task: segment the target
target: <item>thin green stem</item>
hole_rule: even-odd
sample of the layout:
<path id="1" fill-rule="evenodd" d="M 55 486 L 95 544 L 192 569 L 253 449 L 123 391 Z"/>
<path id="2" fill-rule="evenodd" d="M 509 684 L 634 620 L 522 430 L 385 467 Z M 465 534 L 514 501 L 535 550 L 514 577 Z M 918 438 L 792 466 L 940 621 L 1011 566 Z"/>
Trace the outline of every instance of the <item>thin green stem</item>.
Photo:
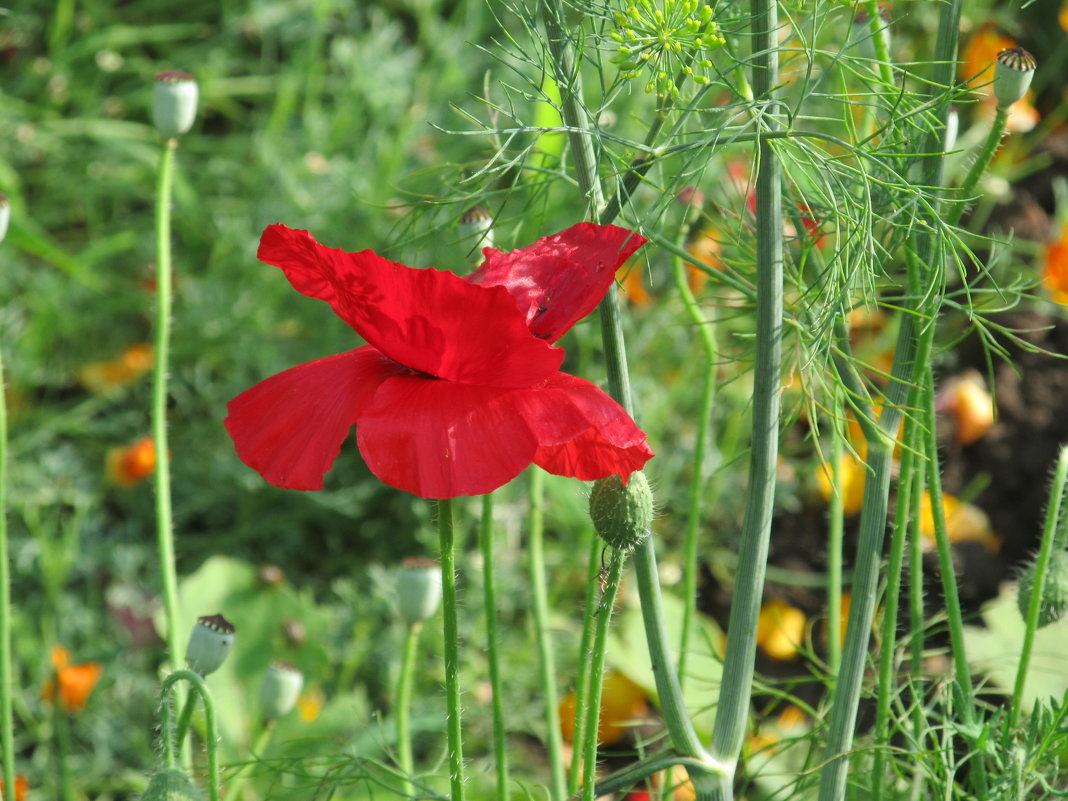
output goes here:
<path id="1" fill-rule="evenodd" d="M 1027 611 L 1025 632 L 1015 680 L 1010 715 L 1010 728 L 1015 728 L 1018 724 L 1021 712 L 1021 704 L 1029 667 L 1034 638 L 1041 610 L 1050 557 L 1058 545 L 1063 549 L 1064 541 L 1058 542 L 1058 523 L 1061 517 L 1061 507 L 1068 477 L 1068 447 L 1063 447 L 1059 456 L 1050 493 L 1039 552 L 1036 560 L 1030 600 Z"/>
<path id="2" fill-rule="evenodd" d="M 712 753 L 721 760 L 734 762 L 742 749 L 751 700 L 758 616 L 763 592 L 773 510 L 779 434 L 781 351 L 783 307 L 783 273 L 781 188 L 782 180 L 781 165 L 769 141 L 760 140 L 757 148 L 756 207 L 757 253 L 757 307 L 751 444 L 747 498 L 738 567 L 732 599 L 720 697 L 712 739 Z M 777 4 L 771 0 L 751 0 L 752 84 L 756 102 L 772 104 L 778 79 Z M 732 776 L 719 782 L 717 798 L 733 798 Z M 774 119 L 764 117 L 764 124 L 773 131 L 779 127 Z"/>
<path id="3" fill-rule="evenodd" d="M 591 645 L 598 619 L 596 598 L 600 572 L 600 559 L 604 543 L 588 528 L 589 550 L 582 633 L 580 638 L 579 653 L 582 657 L 578 661 L 575 692 L 576 698 L 575 707 L 576 711 L 572 736 L 573 745 L 571 766 L 568 784 L 568 796 L 574 796 L 578 791 L 580 778 L 582 771 L 583 744 L 585 736 L 585 716 L 578 711 L 587 708 L 590 686 L 590 665 L 585 655 L 591 652 Z"/>
<path id="4" fill-rule="evenodd" d="M 1008 110 L 999 106 L 996 110 L 995 117 L 990 131 L 957 193 L 960 199 L 958 203 L 952 208 L 947 216 L 947 224 L 956 225 L 962 216 L 968 202 L 971 198 L 979 181 L 991 162 L 999 146 L 1005 131 L 1008 118 Z"/>
<path id="5" fill-rule="evenodd" d="M 178 667 L 180 651 L 177 626 L 179 619 L 171 499 L 167 426 L 167 388 L 172 298 L 171 233 L 170 209 L 177 139 L 170 139 L 164 143 L 161 154 L 156 199 L 157 282 L 156 287 L 155 362 L 152 387 L 152 433 L 156 456 L 155 481 L 157 545 L 166 625 L 166 643 L 172 668 Z"/>
<path id="6" fill-rule="evenodd" d="M 395 713 L 397 762 L 399 768 L 404 775 L 405 793 L 410 796 L 414 791 L 410 780 L 414 771 L 411 735 L 411 706 L 414 666 L 418 648 L 419 635 L 423 626 L 419 621 L 408 625 L 405 634 L 401 666 L 397 684 Z"/>
<path id="7" fill-rule="evenodd" d="M 549 759 L 551 780 L 550 801 L 563 801 L 567 796 L 567 790 L 560 725 L 554 652 L 550 631 L 549 605 L 545 577 L 544 542 L 544 474 L 538 467 L 529 472 L 529 486 L 530 508 L 528 546 L 528 573 L 530 584 L 536 643 L 539 657 L 539 676 L 546 726 L 546 744 Z"/>
<path id="8" fill-rule="evenodd" d="M 828 663 L 831 675 L 837 675 L 841 660 L 842 566 L 843 562 L 844 504 L 842 480 L 844 455 L 844 407 L 840 391 L 836 391 L 834 398 L 834 417 L 830 464 L 833 487 L 828 509 L 827 626 Z"/>
<path id="9" fill-rule="evenodd" d="M 186 696 L 176 727 L 176 733 L 175 738 L 179 748 L 181 748 L 189 728 L 195 708 L 196 700 L 196 695 L 190 694 Z"/>
<path id="10" fill-rule="evenodd" d="M 490 681 L 497 797 L 498 801 L 505 801 L 508 796 L 508 777 L 509 773 L 504 712 L 504 696 L 500 672 L 500 659 L 497 614 L 493 533 L 493 494 L 482 495 L 480 538 L 483 566 L 484 600 L 488 663 Z"/>
<path id="11" fill-rule="evenodd" d="M 161 726 L 165 763 L 169 767 L 174 767 L 176 756 L 175 742 L 171 740 L 172 728 L 171 718 L 172 712 L 170 694 L 172 690 L 176 690 L 176 684 L 180 681 L 188 682 L 201 700 L 204 708 L 205 724 L 205 742 L 207 757 L 209 801 L 219 801 L 218 787 L 219 783 L 218 762 L 218 737 L 213 698 L 203 678 L 191 670 L 182 669 L 172 672 L 162 682 L 160 694 L 160 708 Z"/>
<path id="12" fill-rule="evenodd" d="M 58 766 L 59 791 L 61 801 L 75 801 L 75 790 L 69 764 L 69 757 L 71 750 L 70 720 L 60 698 L 57 675 L 54 680 L 56 684 L 53 700 L 53 721 L 56 744 L 55 758 Z"/>
<path id="13" fill-rule="evenodd" d="M 4 787 L 13 796 L 15 785 L 15 769 L 12 698 L 13 682 L 11 639 L 11 605 L 9 553 L 7 519 L 7 483 L 8 439 L 5 386 L 2 352 L 0 350 L 0 757 L 2 764 Z"/>
<path id="14" fill-rule="evenodd" d="M 443 622 L 446 692 L 448 752 L 452 801 L 464 801 L 464 771 L 462 747 L 461 706 L 459 679 L 459 663 L 458 605 L 454 545 L 453 505 L 451 499 L 441 499 L 437 503 L 443 598 Z"/>
<path id="15" fill-rule="evenodd" d="M 690 639 L 696 616 L 696 603 L 698 588 L 698 538 L 705 482 L 704 464 L 710 433 L 711 416 L 716 392 L 716 346 L 713 321 L 705 318 L 690 287 L 685 262 L 676 255 L 672 260 L 674 281 L 687 313 L 697 332 L 704 354 L 704 365 L 693 456 L 689 504 L 684 541 L 684 610 L 678 660 L 678 677 L 681 687 L 685 686 L 687 661 Z"/>

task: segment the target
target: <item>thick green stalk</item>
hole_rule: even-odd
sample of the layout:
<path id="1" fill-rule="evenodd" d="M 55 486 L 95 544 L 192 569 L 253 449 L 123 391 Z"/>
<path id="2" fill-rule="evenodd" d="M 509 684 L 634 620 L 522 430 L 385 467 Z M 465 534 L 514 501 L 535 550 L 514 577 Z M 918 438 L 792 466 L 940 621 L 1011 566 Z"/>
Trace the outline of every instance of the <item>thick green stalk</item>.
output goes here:
<path id="1" fill-rule="evenodd" d="M 161 154 L 156 199 L 156 233 L 157 255 L 155 343 L 155 362 L 152 387 L 152 433 L 156 457 L 155 476 L 157 547 L 166 625 L 165 638 L 172 670 L 179 666 L 180 650 L 177 626 L 179 617 L 172 516 L 167 425 L 167 388 L 172 298 L 171 235 L 170 207 L 177 139 L 170 139 L 164 143 Z"/>
<path id="2" fill-rule="evenodd" d="M 539 674 L 546 726 L 546 744 L 550 766 L 551 782 L 550 801 L 563 801 L 567 796 L 567 788 L 560 726 L 554 650 L 550 634 L 550 619 L 545 574 L 544 547 L 544 473 L 536 467 L 529 473 L 530 505 L 528 549 L 528 574 L 530 583 L 536 641 L 539 658 Z"/>
<path id="3" fill-rule="evenodd" d="M 497 799 L 503 801 L 508 798 L 508 760 L 504 712 L 503 708 L 504 696 L 500 673 L 500 657 L 497 618 L 493 532 L 493 494 L 482 495 L 480 538 L 483 566 L 483 577 L 488 666 L 492 697 L 491 702 L 493 722 L 493 730 Z"/>
<path id="4" fill-rule="evenodd" d="M 445 663 L 448 755 L 449 760 L 452 801 L 464 801 L 464 771 L 462 747 L 461 706 L 459 682 L 459 651 L 458 612 L 452 499 L 438 500 L 438 521 L 442 580 L 444 651 Z"/>
<path id="5" fill-rule="evenodd" d="M 782 320 L 783 312 L 781 165 L 769 141 L 760 140 L 757 147 L 756 210 L 757 252 L 757 306 L 751 447 L 747 499 L 738 565 L 728 627 L 728 635 L 721 688 L 712 741 L 712 753 L 721 760 L 735 762 L 742 748 L 751 700 L 758 616 L 762 598 L 772 521 L 779 434 Z M 778 80 L 778 32 L 777 9 L 775 0 L 751 0 L 753 65 L 752 85 L 756 101 L 771 105 Z M 733 796 L 732 777 L 724 777 L 718 788 L 718 797 L 728 799 Z M 778 127 L 774 120 L 765 118 L 764 124 L 773 131 Z"/>
<path id="6" fill-rule="evenodd" d="M 395 700 L 396 706 L 395 711 L 397 764 L 405 778 L 404 793 L 410 796 L 414 791 L 411 780 L 414 770 L 410 723 L 411 719 L 411 702 L 415 660 L 417 655 L 419 636 L 422 626 L 419 621 L 407 625 Z"/>
<path id="7" fill-rule="evenodd" d="M 1061 507 L 1068 477 L 1068 446 L 1064 446 L 1060 452 L 1050 492 L 1039 552 L 1035 562 L 1035 573 L 1032 584 L 1032 592 L 1026 618 L 1026 626 L 1010 709 L 1010 728 L 1014 728 L 1018 723 L 1021 711 L 1021 703 L 1026 681 L 1034 638 L 1041 609 L 1050 556 L 1057 548 L 1064 550 L 1063 536 L 1058 536 L 1057 526 L 1061 516 Z"/>
<path id="8" fill-rule="evenodd" d="M 844 408 L 840 390 L 835 392 L 834 403 L 834 427 L 831 452 L 831 472 L 833 487 L 828 510 L 827 619 L 828 663 L 831 676 L 836 675 L 841 661 L 841 630 L 844 504 L 842 483 L 844 452 Z"/>
<path id="9" fill-rule="evenodd" d="M 708 443 L 712 411 L 716 392 L 716 346 L 713 322 L 705 318 L 690 287 L 685 263 L 676 255 L 672 260 L 674 281 L 688 315 L 697 330 L 705 358 L 693 456 L 689 504 L 684 540 L 684 610 L 678 660 L 678 677 L 680 686 L 685 687 L 687 661 L 691 634 L 696 616 L 696 603 L 698 588 L 698 540 L 704 485 L 704 462 Z"/>
<path id="10" fill-rule="evenodd" d="M 2 764 L 4 786 L 12 797 L 15 786 L 15 769 L 12 698 L 13 683 L 12 679 L 10 574 L 6 500 L 7 480 L 7 447 L 8 441 L 4 374 L 2 356 L 0 351 L 0 757 Z"/>

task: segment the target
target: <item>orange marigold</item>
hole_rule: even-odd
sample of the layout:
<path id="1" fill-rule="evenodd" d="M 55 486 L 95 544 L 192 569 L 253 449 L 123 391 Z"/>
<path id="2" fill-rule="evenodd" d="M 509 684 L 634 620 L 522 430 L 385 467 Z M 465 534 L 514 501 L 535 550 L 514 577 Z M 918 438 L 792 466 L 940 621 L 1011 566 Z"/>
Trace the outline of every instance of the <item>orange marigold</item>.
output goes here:
<path id="1" fill-rule="evenodd" d="M 13 797 L 14 801 L 25 801 L 26 795 L 28 791 L 28 782 L 24 775 L 18 774 L 15 778 L 15 791 Z M 8 798 L 7 791 L 3 779 L 0 779 L 0 794 L 6 799 Z"/>
<path id="2" fill-rule="evenodd" d="M 1061 305 L 1068 306 L 1068 222 L 1062 229 L 1059 240 L 1047 243 L 1043 273 L 1043 283 L 1050 292 L 1053 300 Z"/>
<path id="3" fill-rule="evenodd" d="M 42 698 L 50 703 L 54 700 L 58 684 L 60 703 L 68 713 L 76 713 L 83 709 L 98 681 L 102 673 L 102 666 L 98 663 L 93 662 L 74 665 L 69 665 L 69 653 L 62 645 L 55 645 L 52 651 L 52 662 L 55 673 L 53 677 L 47 681 L 42 689 Z"/>

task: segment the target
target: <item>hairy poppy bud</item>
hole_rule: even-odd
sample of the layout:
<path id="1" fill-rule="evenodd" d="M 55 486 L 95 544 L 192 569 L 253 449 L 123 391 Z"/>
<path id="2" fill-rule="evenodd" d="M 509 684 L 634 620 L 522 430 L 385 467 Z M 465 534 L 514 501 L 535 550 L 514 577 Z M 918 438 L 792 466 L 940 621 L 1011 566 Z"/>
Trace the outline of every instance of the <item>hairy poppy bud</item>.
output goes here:
<path id="1" fill-rule="evenodd" d="M 993 87 L 999 108 L 1006 109 L 1024 97 L 1031 83 L 1037 64 L 1035 58 L 1026 50 L 1016 47 L 1000 51 L 997 56 L 993 83 Z"/>
<path id="2" fill-rule="evenodd" d="M 1062 619 L 1068 611 L 1068 552 L 1056 551 L 1051 554 L 1045 579 L 1038 620 L 1038 627 L 1044 627 Z M 1018 608 L 1026 621 L 1031 600 L 1035 577 L 1036 566 L 1033 562 L 1019 578 Z"/>
<path id="3" fill-rule="evenodd" d="M 649 533 L 653 517 L 653 499 L 647 478 L 642 471 L 635 471 L 625 486 L 619 475 L 612 475 L 597 481 L 591 493 L 589 505 L 591 519 L 598 534 L 608 545 L 621 550 L 630 550 L 640 543 Z"/>
<path id="4" fill-rule="evenodd" d="M 153 94 L 153 122 L 165 140 L 175 138 L 185 133 L 191 128 L 196 115 L 198 100 L 198 88 L 194 77 L 186 72 L 174 70 L 160 73 L 156 76 Z"/>
<path id="5" fill-rule="evenodd" d="M 428 619 L 436 612 L 442 597 L 442 579 L 439 565 L 432 560 L 420 558 L 412 558 L 404 560 L 397 576 L 398 608 L 402 618 L 409 626 L 416 625 Z"/>
<path id="6" fill-rule="evenodd" d="M 141 801 L 201 801 L 204 797 L 202 793 L 185 773 L 179 768 L 166 768 L 153 776 L 141 797 Z"/>
<path id="7" fill-rule="evenodd" d="M 276 662 L 270 665 L 265 674 L 260 693 L 260 703 L 264 718 L 268 720 L 275 720 L 283 716 L 293 709 L 303 686 L 303 674 L 295 667 L 286 663 Z"/>
<path id="8" fill-rule="evenodd" d="M 235 630 L 234 626 L 220 614 L 200 617 L 194 627 L 187 647 L 186 660 L 189 668 L 203 677 L 217 670 L 225 660 L 233 645 Z"/>
<path id="9" fill-rule="evenodd" d="M 6 236 L 10 218 L 10 201 L 6 195 L 0 193 L 0 242 L 2 242 Z"/>

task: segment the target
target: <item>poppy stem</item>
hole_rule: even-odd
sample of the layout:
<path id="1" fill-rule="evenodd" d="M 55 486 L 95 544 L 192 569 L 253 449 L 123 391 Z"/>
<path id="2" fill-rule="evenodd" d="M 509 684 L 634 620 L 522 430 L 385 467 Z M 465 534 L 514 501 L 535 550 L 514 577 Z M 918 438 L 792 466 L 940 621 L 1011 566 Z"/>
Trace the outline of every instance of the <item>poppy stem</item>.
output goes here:
<path id="1" fill-rule="evenodd" d="M 157 543 L 162 591 L 166 621 L 166 643 L 172 668 L 178 668 L 180 651 L 178 635 L 178 607 L 169 466 L 169 451 L 167 429 L 167 388 L 172 301 L 171 222 L 170 210 L 177 139 L 171 138 L 163 144 L 159 168 L 156 202 L 156 240 L 157 248 L 155 358 L 152 388 L 152 433 L 155 452 L 155 484 Z"/>
<path id="2" fill-rule="evenodd" d="M 1008 118 L 1009 110 L 999 105 L 995 113 L 995 119 L 984 143 L 963 182 L 957 192 L 960 199 L 958 203 L 952 208 L 947 216 L 947 224 L 956 225 L 960 220 L 968 203 L 971 199 L 979 180 L 988 168 L 997 150 L 1004 135 Z"/>
<path id="3" fill-rule="evenodd" d="M 422 622 L 414 622 L 407 625 L 400 672 L 398 679 L 396 693 L 396 711 L 395 716 L 396 734 L 397 764 L 404 776 L 403 794 L 410 796 L 415 793 L 411 780 L 414 770 L 410 726 L 412 687 L 419 635 L 422 627 Z"/>
<path id="4" fill-rule="evenodd" d="M 12 691 L 11 614 L 9 551 L 6 509 L 7 465 L 7 425 L 5 388 L 2 356 L 0 352 L 0 756 L 2 764 L 4 786 L 14 798 L 15 778 Z"/>
<path id="5" fill-rule="evenodd" d="M 170 695 L 180 681 L 185 681 L 192 685 L 194 693 L 199 695 L 204 708 L 205 730 L 205 745 L 207 753 L 207 764 L 209 801 L 219 801 L 218 740 L 217 728 L 213 698 L 203 678 L 191 670 L 181 669 L 170 673 L 162 682 L 160 693 L 161 736 L 163 743 L 165 761 L 168 767 L 174 767 L 176 758 L 176 751 L 181 749 L 181 744 L 172 740 L 172 729 L 171 718 L 173 711 Z"/>
<path id="6" fill-rule="evenodd" d="M 503 709 L 504 697 L 500 673 L 500 659 L 498 630 L 493 533 L 493 494 L 489 493 L 482 496 L 480 539 L 482 555 L 486 637 L 489 675 L 490 679 L 497 799 L 508 799 L 508 757 L 504 713 Z"/>
<path id="7" fill-rule="evenodd" d="M 464 801 L 464 773 L 462 747 L 461 709 L 459 682 L 459 654 L 458 609 L 454 542 L 455 538 L 452 499 L 442 499 L 437 501 L 442 587 L 444 647 L 447 717 L 447 733 L 452 801 Z"/>
<path id="8" fill-rule="evenodd" d="M 549 759 L 551 779 L 550 801 L 564 801 L 567 797 L 567 792 L 559 714 L 554 653 L 550 630 L 549 607 L 545 576 L 544 541 L 544 473 L 535 466 L 529 473 L 529 488 L 530 508 L 528 546 L 528 572 L 531 589 L 531 598 L 537 647 L 539 656 L 539 672 L 546 727 L 546 744 Z"/>
<path id="9" fill-rule="evenodd" d="M 585 716 L 581 711 L 586 709 L 590 692 L 590 671 L 591 667 L 586 655 L 591 653 L 591 644 L 598 618 L 597 609 L 597 594 L 603 549 L 603 541 L 588 527 L 589 552 L 585 594 L 583 626 L 580 640 L 575 692 L 575 715 L 571 742 L 573 746 L 568 787 L 568 796 L 573 797 L 578 792 L 580 778 L 582 774 L 583 744 L 585 740 Z"/>

